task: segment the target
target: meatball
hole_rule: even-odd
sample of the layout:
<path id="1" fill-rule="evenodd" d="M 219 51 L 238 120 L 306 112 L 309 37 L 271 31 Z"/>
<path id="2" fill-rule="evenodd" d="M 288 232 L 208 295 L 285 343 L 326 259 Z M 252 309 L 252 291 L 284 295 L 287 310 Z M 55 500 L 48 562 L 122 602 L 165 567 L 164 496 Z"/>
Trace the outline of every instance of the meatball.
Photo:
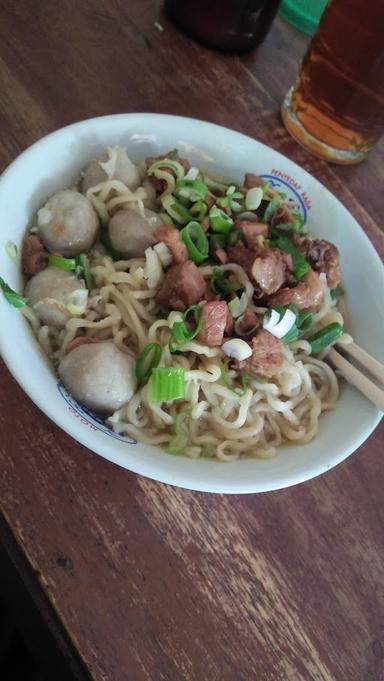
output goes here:
<path id="1" fill-rule="evenodd" d="M 59 365 L 58 372 L 64 384 L 74 398 L 88 407 L 102 414 L 109 414 L 118 409 L 132 397 L 136 388 L 135 363 L 133 359 L 122 352 L 111 342 L 100 342 L 100 343 L 80 345 L 64 356 Z"/>
<path id="2" fill-rule="evenodd" d="M 160 216 L 154 212 L 148 209 L 144 209 L 145 217 L 140 214 L 135 208 L 127 208 L 119 211 L 111 218 L 108 228 L 111 244 L 118 252 L 127 257 L 144 257 L 145 249 L 157 242 L 154 233 L 162 223 Z"/>
<path id="3" fill-rule="evenodd" d="M 73 256 L 90 249 L 95 240 L 98 227 L 98 219 L 90 200 L 75 190 L 62 190 L 53 195 L 37 213 L 39 233 L 44 244 L 49 251 L 59 253 L 65 256 Z"/>
<path id="4" fill-rule="evenodd" d="M 92 161 L 85 171 L 82 183 L 82 190 L 85 194 L 88 189 L 96 185 L 109 179 L 121 180 L 127 187 L 133 191 L 140 185 L 140 174 L 138 169 L 132 162 L 127 155 L 126 149 L 122 147 L 115 147 L 104 153 L 98 160 Z"/>
<path id="5" fill-rule="evenodd" d="M 84 312 L 87 298 L 85 286 L 83 281 L 78 279 L 74 273 L 63 270 L 59 268 L 50 266 L 40 272 L 31 278 L 25 289 L 25 294 L 29 301 L 30 306 L 32 307 L 42 323 L 60 328 L 64 327 L 69 318 L 73 315 L 73 307 L 71 312 L 71 303 L 74 304 L 74 291 L 80 292 L 79 310 L 83 306 Z"/>

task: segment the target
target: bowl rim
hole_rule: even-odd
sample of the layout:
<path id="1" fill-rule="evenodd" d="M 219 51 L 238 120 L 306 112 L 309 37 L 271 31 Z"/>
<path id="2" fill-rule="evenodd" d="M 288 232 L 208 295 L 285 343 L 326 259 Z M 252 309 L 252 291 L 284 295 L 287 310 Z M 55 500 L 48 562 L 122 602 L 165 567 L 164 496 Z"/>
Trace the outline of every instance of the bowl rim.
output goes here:
<path id="1" fill-rule="evenodd" d="M 314 478 L 337 465 L 357 450 L 377 426 L 383 415 L 377 410 L 368 424 L 350 446 L 340 448 L 338 455 L 333 457 L 330 463 L 319 462 L 312 465 L 309 471 L 286 473 L 281 480 L 265 485 L 258 485 L 256 479 L 246 482 L 204 482 L 202 474 L 198 482 L 194 479 L 189 483 L 186 476 L 172 476 L 160 467 L 154 470 L 151 464 L 142 465 L 140 457 L 129 462 L 129 467 L 124 463 L 122 454 L 110 447 L 102 440 L 96 452 L 87 431 L 76 431 L 76 436 L 57 410 L 39 396 L 39 392 L 25 378 L 26 374 L 16 366 L 5 344 L 5 339 L 0 328 L 0 354 L 13 377 L 23 390 L 51 421 L 78 442 L 94 453 L 132 472 L 157 481 L 195 491 L 231 494 L 246 494 L 273 491 L 293 486 Z M 193 123 L 194 126 L 201 126 L 219 130 L 257 144 L 262 150 L 272 151 L 276 158 L 288 163 L 293 168 L 299 168 L 301 175 L 327 190 L 332 201 L 340 205 L 355 222 L 365 243 L 365 247 L 374 261 L 382 266 L 380 258 L 366 233 L 348 210 L 335 195 L 326 188 L 318 179 L 280 152 L 254 138 L 233 129 L 203 120 L 178 115 L 134 112 L 136 113 L 120 113 L 94 117 L 75 122 L 53 131 L 37 140 L 23 151 L 9 164 L 0 177 L 0 188 L 18 169 L 29 157 L 34 155 L 36 149 L 55 137 L 59 138 L 71 130 L 86 129 L 94 123 L 113 123 L 118 119 L 124 121 L 138 119 L 142 123 L 161 119 L 173 122 Z M 216 466 L 220 462 L 209 462 L 203 461 Z M 384 267 L 382 267 L 382 278 L 384 286 Z M 232 463 L 226 463 L 226 467 L 231 467 Z M 261 466 L 263 460 L 257 459 Z M 232 464 L 238 465 L 240 461 L 236 461 Z"/>

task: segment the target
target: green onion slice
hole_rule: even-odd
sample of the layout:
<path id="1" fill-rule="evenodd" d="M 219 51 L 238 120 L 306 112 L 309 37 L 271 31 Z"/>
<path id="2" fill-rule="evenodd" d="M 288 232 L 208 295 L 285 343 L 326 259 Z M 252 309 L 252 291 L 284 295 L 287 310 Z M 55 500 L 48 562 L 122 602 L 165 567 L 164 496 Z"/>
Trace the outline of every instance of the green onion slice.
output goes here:
<path id="1" fill-rule="evenodd" d="M 210 225 L 213 231 L 221 233 L 228 233 L 231 229 L 234 223 L 233 219 L 229 216 L 222 210 L 215 205 L 210 209 L 209 213 Z"/>
<path id="2" fill-rule="evenodd" d="M 317 354 L 319 353 L 332 343 L 334 343 L 339 337 L 343 335 L 344 331 L 343 327 L 337 322 L 333 322 L 320 330 L 308 339 L 308 341 L 311 345 L 311 354 Z"/>
<path id="3" fill-rule="evenodd" d="M 227 238 L 225 234 L 217 233 L 212 233 L 214 234 L 210 234 L 209 239 L 211 249 L 214 250 L 218 248 L 226 248 L 227 242 Z"/>
<path id="4" fill-rule="evenodd" d="M 233 392 L 240 397 L 244 396 L 248 388 L 250 377 L 248 374 L 242 374 L 241 377 L 242 384 L 241 388 L 232 386 L 229 382 L 228 377 L 228 366 L 230 359 L 226 359 L 221 367 L 221 378 L 225 386 Z"/>
<path id="5" fill-rule="evenodd" d="M 213 269 L 213 273 L 212 277 L 210 281 L 211 288 L 215 294 L 226 296 L 232 292 L 237 291 L 244 287 L 238 282 L 234 281 L 230 281 L 228 278 L 227 272 L 217 267 Z"/>
<path id="6" fill-rule="evenodd" d="M 198 201 L 194 203 L 193 204 L 189 210 L 191 215 L 198 221 L 200 222 L 202 221 L 206 214 L 208 209 L 206 204 L 202 201 Z"/>
<path id="7" fill-rule="evenodd" d="M 344 295 L 345 293 L 343 286 L 340 284 L 338 284 L 338 285 L 330 290 L 330 295 L 332 300 L 336 300 Z"/>
<path id="8" fill-rule="evenodd" d="M 201 330 L 203 325 L 203 311 L 199 304 L 191 305 L 187 310 L 185 310 L 182 316 L 182 321 L 178 322 L 179 321 L 174 322 L 172 329 L 172 334 L 169 343 L 170 352 L 176 352 L 180 350 L 188 343 L 196 337 Z M 187 327 L 188 317 L 188 316 L 193 315 L 194 327 L 191 329 Z"/>
<path id="9" fill-rule="evenodd" d="M 270 222 L 271 219 L 276 210 L 280 207 L 281 203 L 281 199 L 280 199 L 276 196 L 274 196 L 268 204 L 264 213 L 263 217 L 266 222 Z"/>
<path id="10" fill-rule="evenodd" d="M 228 247 L 230 247 L 236 244 L 240 236 L 240 230 L 231 230 L 228 235 L 227 243 Z"/>
<path id="11" fill-rule="evenodd" d="M 189 258 L 194 262 L 198 264 L 202 263 L 203 261 L 207 259 L 209 251 L 209 245 L 207 237 L 200 224 L 195 221 L 191 221 L 180 232 L 181 237 L 187 248 Z"/>
<path id="12" fill-rule="evenodd" d="M 199 201 L 204 201 L 208 192 L 208 186 L 202 180 L 198 180 L 182 179 L 177 182 L 175 188 L 175 195 L 180 196 L 189 200 L 192 202 Z"/>
<path id="13" fill-rule="evenodd" d="M 182 454 L 188 442 L 189 436 L 189 423 L 191 415 L 191 409 L 186 409 L 177 414 L 175 421 L 175 434 L 165 449 L 166 452 L 173 455 Z"/>
<path id="14" fill-rule="evenodd" d="M 185 206 L 183 206 L 181 202 L 176 200 L 173 195 L 167 195 L 161 199 L 162 205 L 166 211 L 174 221 L 182 225 L 192 220 L 189 212 Z"/>
<path id="15" fill-rule="evenodd" d="M 176 161 L 178 156 L 179 150 L 176 148 L 174 148 L 169 154 L 169 159 L 173 161 Z"/>
<path id="16" fill-rule="evenodd" d="M 310 269 L 310 265 L 299 250 L 295 247 L 291 240 L 287 237 L 280 236 L 274 241 L 274 245 L 281 250 L 291 255 L 293 263 L 293 274 L 296 279 L 301 279 Z"/>
<path id="17" fill-rule="evenodd" d="M 162 353 L 162 347 L 157 343 L 148 343 L 139 355 L 136 362 L 135 369 L 135 374 L 138 380 L 145 382 L 147 382 L 151 374 L 153 368 L 157 367 L 160 361 Z"/>
<path id="18" fill-rule="evenodd" d="M 48 258 L 48 266 L 52 266 L 68 271 L 74 271 L 77 266 L 76 259 L 72 258 L 65 258 L 60 256 L 50 255 Z"/>
<path id="19" fill-rule="evenodd" d="M 5 298 L 9 304 L 16 308 L 19 308 L 24 306 L 28 303 L 28 299 L 22 296 L 16 292 L 0 277 L 0 288 L 2 291 Z"/>
<path id="20" fill-rule="evenodd" d="M 78 268 L 80 276 L 84 281 L 89 292 L 92 288 L 92 277 L 90 272 L 90 268 L 88 256 L 83 253 L 76 256 L 76 264 Z"/>
<path id="21" fill-rule="evenodd" d="M 175 174 L 177 180 L 181 180 L 184 176 L 184 168 L 180 163 L 175 160 L 169 159 L 163 159 L 155 161 L 148 169 L 147 174 L 152 176 L 157 169 L 167 169 L 172 170 Z"/>
<path id="22" fill-rule="evenodd" d="M 152 369 L 150 385 L 150 402 L 160 402 L 181 399 L 185 397 L 185 369 L 172 367 L 156 367 Z"/>

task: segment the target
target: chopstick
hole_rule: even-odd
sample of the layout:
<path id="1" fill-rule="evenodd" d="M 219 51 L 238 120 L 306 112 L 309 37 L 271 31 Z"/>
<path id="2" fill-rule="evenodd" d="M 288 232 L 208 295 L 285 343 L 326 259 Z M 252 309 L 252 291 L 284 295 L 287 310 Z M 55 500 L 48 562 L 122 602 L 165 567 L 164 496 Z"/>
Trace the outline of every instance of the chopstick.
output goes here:
<path id="1" fill-rule="evenodd" d="M 382 411 L 384 411 L 384 390 L 377 385 L 372 381 L 361 371 L 352 364 L 333 347 L 327 352 L 327 357 L 337 369 L 339 369 L 348 382 L 353 385 Z M 342 348 L 343 352 L 350 355 L 359 362 L 360 365 L 377 380 L 384 384 L 384 365 L 379 362 L 364 350 L 354 343 L 349 344 L 338 344 L 338 348 Z"/>

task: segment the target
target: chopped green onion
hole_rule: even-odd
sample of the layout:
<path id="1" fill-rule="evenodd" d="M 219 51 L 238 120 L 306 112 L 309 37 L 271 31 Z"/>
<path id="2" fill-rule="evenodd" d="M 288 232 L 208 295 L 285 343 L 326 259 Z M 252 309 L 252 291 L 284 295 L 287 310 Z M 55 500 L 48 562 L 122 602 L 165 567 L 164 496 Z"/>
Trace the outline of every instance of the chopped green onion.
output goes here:
<path id="1" fill-rule="evenodd" d="M 307 339 L 311 346 L 311 354 L 317 354 L 324 350 L 327 346 L 336 341 L 339 337 L 343 335 L 344 331 L 343 327 L 337 322 L 333 322 L 326 326 L 309 338 Z"/>
<path id="2" fill-rule="evenodd" d="M 196 337 L 201 330 L 203 325 L 203 311 L 200 305 L 196 304 L 191 306 L 183 313 L 181 322 L 175 321 L 172 327 L 172 334 L 169 343 L 170 352 L 176 352 L 180 350 L 188 343 Z M 188 317 L 192 312 L 194 316 L 195 327 L 191 330 L 187 326 Z"/>
<path id="3" fill-rule="evenodd" d="M 299 250 L 295 247 L 291 240 L 287 237 L 280 236 L 275 241 L 277 248 L 291 255 L 293 264 L 293 274 L 296 279 L 301 279 L 310 269 L 310 265 Z"/>
<path id="4" fill-rule="evenodd" d="M 188 442 L 189 436 L 189 421 L 191 416 L 191 412 L 190 408 L 182 411 L 176 416 L 175 421 L 175 435 L 170 441 L 168 445 L 165 449 L 166 452 L 173 455 L 182 454 Z"/>
<path id="5" fill-rule="evenodd" d="M 191 221 L 180 232 L 181 237 L 187 248 L 189 258 L 194 262 L 198 264 L 202 263 L 203 261 L 207 259 L 209 251 L 209 245 L 207 237 L 200 224 L 195 221 Z"/>
<path id="6" fill-rule="evenodd" d="M 277 192 L 280 197 L 284 200 L 287 198 L 287 194 L 284 192 L 279 191 Z"/>
<path id="7" fill-rule="evenodd" d="M 76 264 L 78 268 L 80 277 L 85 281 L 86 286 L 89 291 L 92 289 L 92 279 L 90 271 L 89 260 L 87 254 L 82 253 L 76 256 Z"/>
<path id="8" fill-rule="evenodd" d="M 229 216 L 222 210 L 216 206 L 213 206 L 209 212 L 210 225 L 213 231 L 223 233 L 228 233 L 231 229 L 234 223 L 233 219 Z"/>
<path id="9" fill-rule="evenodd" d="M 253 211 L 257 209 L 260 205 L 263 198 L 263 190 L 259 187 L 253 187 L 248 190 L 245 199 L 245 206 L 247 210 Z"/>
<path id="10" fill-rule="evenodd" d="M 74 271 L 77 266 L 76 259 L 72 258 L 65 258 L 60 256 L 50 255 L 48 258 L 48 266 L 53 266 L 65 270 L 70 271 Z"/>
<path id="11" fill-rule="evenodd" d="M 225 234 L 215 233 L 211 234 L 210 235 L 209 240 L 211 249 L 214 250 L 218 248 L 225 248 L 227 244 L 227 238 Z"/>
<path id="12" fill-rule="evenodd" d="M 269 191 L 270 187 L 270 186 L 269 182 L 265 181 L 261 186 L 262 192 L 263 190 L 263 194 L 265 197 L 265 194 Z"/>
<path id="13" fill-rule="evenodd" d="M 237 191 L 233 193 L 231 197 L 233 199 L 244 199 L 244 194 L 242 192 L 238 191 Z"/>
<path id="14" fill-rule="evenodd" d="M 281 201 L 277 196 L 273 196 L 273 198 L 269 202 L 264 213 L 263 219 L 268 223 L 271 219 L 276 210 L 280 207 L 281 203 Z"/>
<path id="15" fill-rule="evenodd" d="M 192 205 L 189 210 L 191 215 L 198 221 L 201 222 L 205 216 L 207 212 L 208 209 L 206 204 L 202 201 L 198 201 Z"/>
<path id="16" fill-rule="evenodd" d="M 244 291 L 240 297 L 236 296 L 228 303 L 228 307 L 234 319 L 236 319 L 244 313 L 248 303 L 248 297 Z"/>
<path id="17" fill-rule="evenodd" d="M 240 236 L 240 230 L 231 230 L 228 235 L 227 244 L 228 247 L 230 247 L 236 244 Z"/>
<path id="18" fill-rule="evenodd" d="M 231 201 L 231 197 L 227 196 L 222 196 L 224 197 L 219 197 L 216 199 L 216 203 L 219 207 L 224 208 L 229 208 L 230 206 Z"/>
<path id="19" fill-rule="evenodd" d="M 157 169 L 168 169 L 174 171 L 177 180 L 181 180 L 184 176 L 184 168 L 180 163 L 175 160 L 169 159 L 161 159 L 156 161 L 147 169 L 147 174 L 152 176 Z"/>
<path id="20" fill-rule="evenodd" d="M 226 195 L 228 197 L 232 197 L 236 191 L 236 187 L 235 185 L 231 185 L 227 188 Z"/>
<path id="21" fill-rule="evenodd" d="M 174 227 L 174 223 L 172 219 L 167 213 L 163 212 L 160 212 L 162 213 L 159 213 L 159 218 L 161 219 L 162 223 L 162 224 Z"/>
<path id="22" fill-rule="evenodd" d="M 282 337 L 282 341 L 286 344 L 289 344 L 293 342 L 298 339 L 299 335 L 298 329 L 296 325 L 295 325 Z"/>
<path id="23" fill-rule="evenodd" d="M 138 357 L 135 366 L 135 374 L 137 379 L 144 382 L 148 381 L 149 378 L 153 369 L 157 367 L 160 361 L 162 353 L 162 347 L 157 343 L 148 343 Z M 148 356 L 151 356 L 150 360 L 148 362 Z"/>
<path id="24" fill-rule="evenodd" d="M 182 179 L 177 182 L 175 188 L 175 195 L 185 198 L 193 202 L 201 200 L 204 201 L 208 192 L 208 186 L 201 180 L 194 180 Z"/>
<path id="25" fill-rule="evenodd" d="M 338 284 L 338 285 L 330 290 L 330 295 L 332 300 L 336 300 L 344 295 L 345 293 L 344 289 L 341 284 Z"/>
<path id="26" fill-rule="evenodd" d="M 296 323 L 301 333 L 306 333 L 311 330 L 314 324 L 314 314 L 308 310 L 304 310 L 298 313 Z"/>
<path id="27" fill-rule="evenodd" d="M 174 148 L 169 154 L 169 159 L 173 161 L 176 161 L 178 156 L 179 150 L 176 148 Z"/>
<path id="28" fill-rule="evenodd" d="M 104 247 L 107 255 L 114 261 L 118 261 L 122 259 L 122 254 L 112 247 L 110 239 L 109 234 L 107 229 L 101 228 L 99 232 L 99 236 L 98 237 L 100 242 Z"/>
<path id="29" fill-rule="evenodd" d="M 191 216 L 188 210 L 178 201 L 171 195 L 167 195 L 161 199 L 162 204 L 167 213 L 170 215 L 173 220 L 180 224 L 185 224 L 191 220 Z"/>
<path id="30" fill-rule="evenodd" d="M 160 402 L 181 399 L 185 397 L 185 370 L 181 368 L 169 367 L 157 367 L 152 369 L 150 385 L 150 402 Z"/>
<path id="31" fill-rule="evenodd" d="M 17 262 L 18 253 L 18 249 L 15 243 L 10 241 L 8 241 L 5 246 L 5 250 L 10 259 L 15 263 Z"/>
<path id="32" fill-rule="evenodd" d="M 237 387 L 233 387 L 229 382 L 227 373 L 228 371 L 228 364 L 231 359 L 226 359 L 221 367 L 221 378 L 225 386 L 233 392 L 240 397 L 243 397 L 247 391 L 249 382 L 251 377 L 247 374 L 242 374 L 241 376 L 242 388 Z"/>
<path id="33" fill-rule="evenodd" d="M 242 212 L 244 208 L 243 205 L 238 202 L 234 200 L 232 200 L 230 206 L 232 212 Z"/>
<path id="34" fill-rule="evenodd" d="M 213 273 L 212 277 L 210 281 L 211 288 L 214 293 L 225 296 L 235 291 L 242 289 L 243 287 L 239 282 L 229 281 L 227 272 L 217 267 L 213 269 Z"/>
<path id="35" fill-rule="evenodd" d="M 0 277 L 0 287 L 7 302 L 17 309 L 24 306 L 28 303 L 28 299 L 22 296 L 16 292 Z"/>

